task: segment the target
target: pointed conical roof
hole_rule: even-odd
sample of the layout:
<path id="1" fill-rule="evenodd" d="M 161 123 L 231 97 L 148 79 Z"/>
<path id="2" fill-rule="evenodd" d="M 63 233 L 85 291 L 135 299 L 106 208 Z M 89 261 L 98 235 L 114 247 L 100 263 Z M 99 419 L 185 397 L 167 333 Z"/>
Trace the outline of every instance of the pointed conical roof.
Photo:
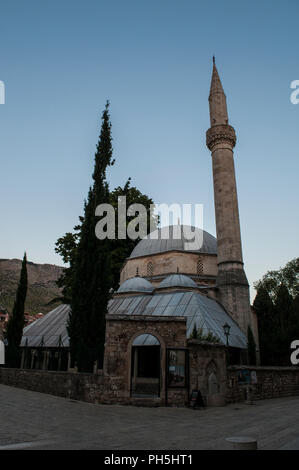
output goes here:
<path id="1" fill-rule="evenodd" d="M 224 125 L 228 124 L 228 115 L 227 111 L 226 98 L 218 72 L 215 62 L 215 58 L 213 56 L 213 67 L 209 99 L 210 113 L 210 117 L 211 127 L 218 125 Z"/>
<path id="2" fill-rule="evenodd" d="M 220 78 L 218 72 L 215 62 L 215 58 L 213 55 L 213 67 L 211 83 L 210 90 L 210 95 L 214 94 L 215 93 L 223 93 L 225 96 L 224 92 Z"/>

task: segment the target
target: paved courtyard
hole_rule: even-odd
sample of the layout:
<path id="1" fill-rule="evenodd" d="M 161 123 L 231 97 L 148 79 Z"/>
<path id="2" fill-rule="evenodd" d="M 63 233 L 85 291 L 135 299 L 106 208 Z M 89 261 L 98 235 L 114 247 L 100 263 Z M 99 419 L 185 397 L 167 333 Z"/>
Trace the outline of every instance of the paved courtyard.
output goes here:
<path id="1" fill-rule="evenodd" d="M 223 449 L 229 448 L 224 438 L 234 436 L 252 436 L 258 439 L 259 449 L 299 449 L 299 397 L 291 397 L 260 401 L 253 405 L 235 404 L 220 408 L 210 408 L 196 411 L 184 408 L 152 408 L 121 406 L 96 405 L 79 402 L 21 389 L 0 385 L 0 449 L 63 449 L 148 450 L 164 450 Z"/>

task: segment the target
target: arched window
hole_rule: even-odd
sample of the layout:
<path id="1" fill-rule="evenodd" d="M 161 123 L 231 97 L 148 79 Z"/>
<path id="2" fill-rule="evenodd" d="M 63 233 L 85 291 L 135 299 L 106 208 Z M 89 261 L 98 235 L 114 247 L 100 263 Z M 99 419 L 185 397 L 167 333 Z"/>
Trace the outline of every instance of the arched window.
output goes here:
<path id="1" fill-rule="evenodd" d="M 148 277 L 152 277 L 153 275 L 153 263 L 151 262 L 150 261 L 147 265 L 147 275 Z"/>
<path id="2" fill-rule="evenodd" d="M 197 273 L 198 275 L 202 275 L 203 273 L 203 261 L 202 257 L 199 257 L 199 258 L 197 262 Z"/>

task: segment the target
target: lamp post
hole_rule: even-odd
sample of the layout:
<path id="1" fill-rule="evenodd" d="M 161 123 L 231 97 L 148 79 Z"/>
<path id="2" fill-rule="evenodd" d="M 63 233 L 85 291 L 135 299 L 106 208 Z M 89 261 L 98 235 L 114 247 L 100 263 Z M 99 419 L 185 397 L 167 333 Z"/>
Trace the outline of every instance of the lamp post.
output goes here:
<path id="1" fill-rule="evenodd" d="M 226 322 L 223 326 L 224 333 L 226 337 L 226 345 L 228 348 L 229 344 L 228 338 L 230 334 L 230 328 L 231 330 L 230 324 L 229 326 Z"/>

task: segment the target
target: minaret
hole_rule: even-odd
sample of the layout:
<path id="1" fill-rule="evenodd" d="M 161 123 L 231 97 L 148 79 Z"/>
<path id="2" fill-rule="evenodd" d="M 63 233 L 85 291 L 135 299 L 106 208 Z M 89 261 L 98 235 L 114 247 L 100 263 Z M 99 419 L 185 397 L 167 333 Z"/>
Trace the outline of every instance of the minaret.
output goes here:
<path id="1" fill-rule="evenodd" d="M 213 57 L 213 69 L 209 99 L 210 117 L 211 126 L 206 135 L 206 143 L 212 154 L 215 211 L 218 253 L 218 272 L 216 284 L 218 288 L 218 298 L 238 324 L 247 335 L 247 328 L 251 321 L 249 287 L 243 266 L 242 248 L 241 239 L 237 193 L 234 164 L 233 151 L 236 141 L 236 136 L 234 128 L 228 124 L 228 118 L 226 98 Z"/>

